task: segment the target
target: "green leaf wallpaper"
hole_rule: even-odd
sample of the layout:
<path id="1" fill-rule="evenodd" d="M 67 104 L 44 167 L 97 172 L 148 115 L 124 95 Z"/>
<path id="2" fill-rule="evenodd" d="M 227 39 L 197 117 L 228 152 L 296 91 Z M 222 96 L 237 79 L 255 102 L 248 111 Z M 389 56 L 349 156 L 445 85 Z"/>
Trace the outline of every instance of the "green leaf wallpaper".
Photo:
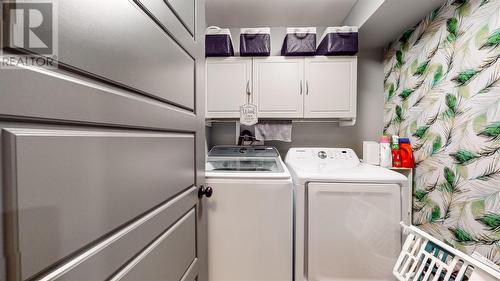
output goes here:
<path id="1" fill-rule="evenodd" d="M 458 249 L 470 254 L 475 250 L 500 266 L 500 49 L 500 0 L 450 0 L 406 32 L 388 47 L 385 57 L 384 134 L 397 134 L 411 139 L 416 161 L 413 204 L 414 224 Z"/>

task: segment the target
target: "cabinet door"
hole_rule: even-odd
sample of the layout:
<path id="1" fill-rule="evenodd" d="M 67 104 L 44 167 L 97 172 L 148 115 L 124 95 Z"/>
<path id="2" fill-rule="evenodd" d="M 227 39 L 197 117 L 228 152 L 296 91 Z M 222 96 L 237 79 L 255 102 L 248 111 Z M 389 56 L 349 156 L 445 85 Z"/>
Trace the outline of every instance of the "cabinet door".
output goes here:
<path id="1" fill-rule="evenodd" d="M 248 97 L 247 93 L 251 93 L 251 74 L 252 62 L 251 58 L 216 58 L 207 60 L 207 69 L 206 73 L 207 77 L 206 81 L 207 85 L 207 118 L 239 118 L 239 107 L 246 103 Z"/>
<path id="2" fill-rule="evenodd" d="M 272 57 L 268 58 L 255 58 L 253 62 L 253 85 L 255 102 L 258 107 L 260 118 L 299 118 L 303 117 L 304 70 L 304 58 L 299 58 Z"/>
<path id="3" fill-rule="evenodd" d="M 305 75 L 306 79 L 305 108 L 304 118 L 354 118 L 356 114 L 357 72 L 357 57 L 315 57 L 305 59 Z"/>

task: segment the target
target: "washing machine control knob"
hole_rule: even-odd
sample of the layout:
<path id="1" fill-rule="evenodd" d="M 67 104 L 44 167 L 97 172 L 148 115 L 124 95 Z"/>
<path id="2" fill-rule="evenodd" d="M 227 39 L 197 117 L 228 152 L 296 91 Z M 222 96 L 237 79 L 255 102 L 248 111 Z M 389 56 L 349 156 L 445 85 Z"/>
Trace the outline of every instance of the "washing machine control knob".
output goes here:
<path id="1" fill-rule="evenodd" d="M 324 151 L 319 151 L 318 153 L 318 157 L 321 159 L 323 159 L 327 158 L 327 153 Z"/>

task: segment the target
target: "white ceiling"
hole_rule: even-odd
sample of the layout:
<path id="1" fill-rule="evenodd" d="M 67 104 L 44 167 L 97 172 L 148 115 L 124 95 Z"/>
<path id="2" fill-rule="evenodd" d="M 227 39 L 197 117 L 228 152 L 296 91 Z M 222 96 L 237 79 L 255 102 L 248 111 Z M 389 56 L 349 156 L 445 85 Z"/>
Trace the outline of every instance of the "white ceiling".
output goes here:
<path id="1" fill-rule="evenodd" d="M 340 25 L 358 0 L 206 0 L 206 19 L 208 25 L 216 25 L 222 27 L 257 27 L 268 26 L 272 27 L 313 26 L 331 26 Z"/>

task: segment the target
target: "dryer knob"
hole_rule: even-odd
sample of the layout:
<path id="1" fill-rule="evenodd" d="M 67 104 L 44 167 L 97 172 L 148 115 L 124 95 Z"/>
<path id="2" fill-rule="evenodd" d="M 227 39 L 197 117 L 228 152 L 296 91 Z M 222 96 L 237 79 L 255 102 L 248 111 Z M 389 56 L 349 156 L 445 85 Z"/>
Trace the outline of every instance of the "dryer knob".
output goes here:
<path id="1" fill-rule="evenodd" d="M 323 159 L 327 158 L 327 153 L 324 151 L 319 151 L 318 153 L 318 157 L 321 159 Z"/>

